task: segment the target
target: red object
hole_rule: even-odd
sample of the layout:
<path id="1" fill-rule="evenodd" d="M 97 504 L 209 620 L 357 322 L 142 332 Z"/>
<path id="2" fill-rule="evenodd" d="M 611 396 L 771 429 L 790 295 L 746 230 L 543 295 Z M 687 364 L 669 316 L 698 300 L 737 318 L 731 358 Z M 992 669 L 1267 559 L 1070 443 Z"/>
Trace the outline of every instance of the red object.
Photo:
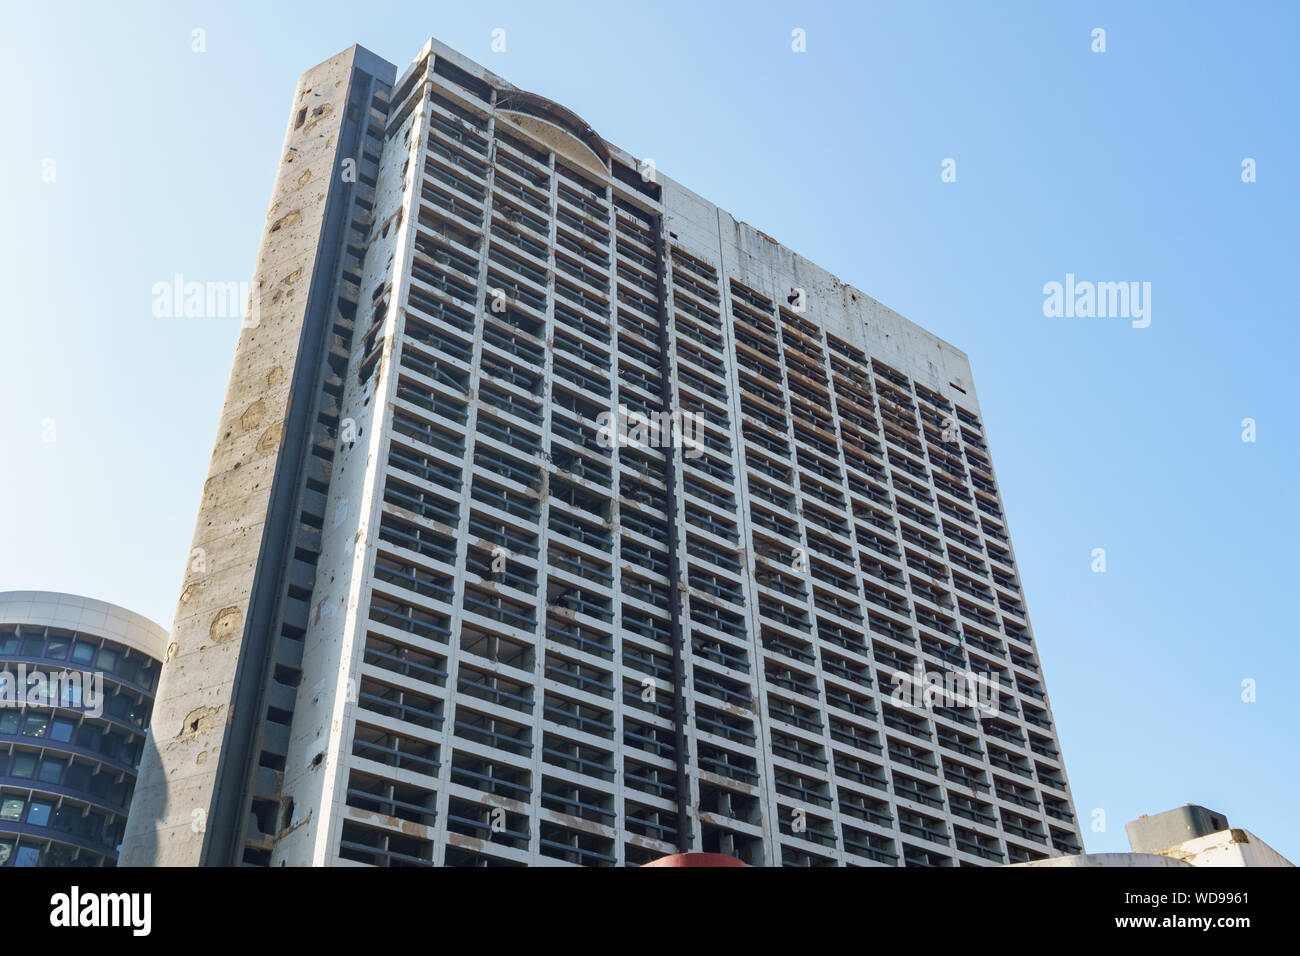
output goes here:
<path id="1" fill-rule="evenodd" d="M 642 865 L 646 867 L 747 867 L 745 863 L 737 858 L 726 854 L 696 852 L 668 855 Z"/>

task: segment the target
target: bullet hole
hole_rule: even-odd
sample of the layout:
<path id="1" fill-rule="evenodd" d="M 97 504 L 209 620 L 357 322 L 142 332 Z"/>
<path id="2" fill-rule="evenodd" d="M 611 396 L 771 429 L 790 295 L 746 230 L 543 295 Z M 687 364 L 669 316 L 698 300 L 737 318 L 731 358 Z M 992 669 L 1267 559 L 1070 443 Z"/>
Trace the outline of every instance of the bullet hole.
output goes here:
<path id="1" fill-rule="evenodd" d="M 213 725 L 216 716 L 219 708 L 207 707 L 201 707 L 189 713 L 184 719 L 180 737 L 195 736 L 200 733 L 207 733 Z"/>

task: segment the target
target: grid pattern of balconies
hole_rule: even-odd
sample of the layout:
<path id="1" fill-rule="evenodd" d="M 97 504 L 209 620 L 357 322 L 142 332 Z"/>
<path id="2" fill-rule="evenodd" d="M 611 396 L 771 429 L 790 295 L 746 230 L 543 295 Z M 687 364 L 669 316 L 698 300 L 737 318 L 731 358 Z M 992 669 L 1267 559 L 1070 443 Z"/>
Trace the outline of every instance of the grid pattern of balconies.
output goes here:
<path id="1" fill-rule="evenodd" d="M 791 307 L 733 281 L 728 298 L 741 443 L 741 462 L 748 522 L 752 622 L 761 648 L 761 710 L 769 737 L 734 750 L 746 758 L 770 758 L 782 864 L 885 863 L 940 865 L 1016 862 L 1078 847 L 1078 837 L 981 423 L 975 415 L 822 329 Z M 891 698 L 895 673 L 912 674 L 919 660 L 925 671 L 988 674 L 1000 683 L 996 717 L 968 707 L 902 707 Z"/>
<path id="2" fill-rule="evenodd" d="M 981 424 L 975 415 L 832 335 L 769 291 L 730 279 L 715 257 L 662 236 L 658 190 L 615 160 L 604 178 L 567 161 L 500 116 L 504 94 L 433 55 L 395 92 L 387 149 L 408 150 L 409 269 L 368 294 L 369 331 L 359 338 L 361 381 L 377 373 L 385 310 L 398 309 L 374 562 L 368 569 L 364 661 L 356 693 L 339 858 L 377 865 L 637 864 L 678 849 L 679 810 L 690 808 L 690 845 L 769 865 L 988 865 L 1078 849 L 1075 824 Z M 996 718 L 968 708 L 913 710 L 890 702 L 893 671 L 911 672 L 918 659 L 929 669 L 963 668 L 996 675 L 1002 692 Z M 680 409 L 703 421 L 699 451 L 599 443 L 597 420 L 624 407 L 647 416 Z M 402 143 L 391 132 L 413 114 L 415 132 Z"/>

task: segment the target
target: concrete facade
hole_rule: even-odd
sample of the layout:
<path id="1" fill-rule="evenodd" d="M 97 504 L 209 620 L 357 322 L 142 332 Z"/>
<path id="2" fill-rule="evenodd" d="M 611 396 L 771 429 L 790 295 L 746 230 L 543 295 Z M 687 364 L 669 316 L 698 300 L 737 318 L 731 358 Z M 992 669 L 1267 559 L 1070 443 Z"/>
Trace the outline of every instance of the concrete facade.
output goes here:
<path id="1" fill-rule="evenodd" d="M 1145 815 L 1125 825 L 1133 852 L 1067 855 L 1020 864 L 1030 866 L 1108 867 L 1162 867 L 1175 866 L 1220 867 L 1293 867 L 1286 858 L 1249 831 L 1229 827 L 1226 816 L 1198 805 L 1187 805 L 1154 815 Z"/>
<path id="2" fill-rule="evenodd" d="M 1133 868 L 1162 867 L 1293 867 L 1292 863 L 1249 831 L 1233 828 L 1195 838 L 1150 852 L 1082 854 L 1047 858 L 1015 865 L 1020 866 L 1078 867 L 1085 868 L 1108 867 Z"/>
<path id="3" fill-rule="evenodd" d="M 236 719 L 255 719 L 266 676 L 269 635 L 287 564 L 282 551 L 299 488 L 303 440 L 321 372 L 308 343 L 331 331 L 321 305 L 336 277 L 318 273 L 340 236 L 326 238 L 331 199 L 343 190 L 343 159 L 363 162 L 359 149 L 345 153 L 345 124 L 358 88 L 370 81 L 363 67 L 378 73 L 389 67 L 355 46 L 303 74 L 297 88 L 253 278 L 251 304 L 242 327 L 166 659 L 150 739 L 124 842 L 122 865 L 196 865 L 202 862 L 232 862 L 230 850 L 209 853 L 210 823 L 223 817 L 226 831 L 243 828 L 244 793 L 220 800 L 218 781 L 246 775 L 250 761 L 247 726 L 238 742 L 226 739 Z"/>
<path id="4" fill-rule="evenodd" d="M 158 722 L 160 761 L 145 801 L 132 810 L 133 860 L 291 865 L 629 865 L 681 851 L 726 853 L 754 865 L 993 865 L 1079 851 L 1079 833 L 966 355 L 850 286 L 613 146 L 565 107 L 520 90 L 432 39 L 387 94 L 343 386 L 324 423 L 330 460 L 305 625 L 292 661 L 278 661 L 264 714 L 285 738 L 264 748 L 226 857 L 184 829 L 246 755 L 222 739 L 247 642 L 249 593 L 284 574 L 271 552 L 248 536 L 216 573 L 188 582 L 176 628 L 193 636 L 164 671 L 168 723 Z M 898 699 L 918 667 L 926 675 L 985 675 L 999 691 L 989 708 Z M 205 532 L 209 509 L 240 527 L 273 511 L 261 481 L 206 493 L 196 544 L 225 542 Z M 222 435 L 260 398 L 270 343 L 240 344 Z M 619 414 L 687 416 L 695 439 L 642 444 L 605 441 Z M 272 219 L 288 207 L 279 192 L 303 166 L 281 164 Z M 305 75 L 295 107 L 323 71 L 347 70 L 338 57 Z M 301 259 L 322 225 L 304 212 Z M 292 367 L 292 335 L 285 333 L 272 364 Z M 293 262 L 258 272 L 261 284 L 278 283 Z M 283 401 L 262 418 L 284 418 Z"/>
<path id="5" fill-rule="evenodd" d="M 1293 867 L 1292 863 L 1250 831 L 1238 828 L 1231 828 L 1191 839 L 1159 850 L 1161 855 L 1182 861 L 1190 865 L 1208 867 Z"/>
<path id="6" fill-rule="evenodd" d="M 1172 857 L 1149 853 L 1116 853 L 1083 854 L 1051 857 L 1019 864 L 1013 864 L 1013 867 L 1091 868 L 1171 868 L 1188 867 L 1193 864 Z"/>
<path id="7" fill-rule="evenodd" d="M 1227 829 L 1227 818 L 1202 806 L 1188 804 L 1156 815 L 1145 815 L 1125 825 L 1130 844 L 1135 852 L 1157 852 L 1164 848 Z"/>

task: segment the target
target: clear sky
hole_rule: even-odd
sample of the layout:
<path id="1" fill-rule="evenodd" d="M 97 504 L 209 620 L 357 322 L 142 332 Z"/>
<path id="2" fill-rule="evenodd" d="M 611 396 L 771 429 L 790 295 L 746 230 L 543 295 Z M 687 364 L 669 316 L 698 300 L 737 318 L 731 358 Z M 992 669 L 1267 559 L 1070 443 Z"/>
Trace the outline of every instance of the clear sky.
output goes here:
<path id="1" fill-rule="evenodd" d="M 170 625 L 238 331 L 236 319 L 155 318 L 151 289 L 160 280 L 246 281 L 250 278 L 297 75 L 355 42 L 404 67 L 431 34 L 515 83 L 572 107 L 603 136 L 959 347 L 970 356 L 1087 849 L 1126 850 L 1125 821 L 1193 801 L 1214 808 L 1300 863 L 1297 646 L 1298 430 L 1295 395 L 1300 15 L 1295 4 L 1045 3 L 646 3 L 4 3 L 0 7 L 0 66 L 5 82 L 0 159 L 0 323 L 0 588 L 60 589 L 106 599 Z M 1042 287 L 1066 278 L 1151 283 L 1149 327 L 1118 318 L 1046 318 Z M 791 51 L 794 29 L 806 30 L 806 52 Z M 1105 548 L 1106 572 L 1093 572 L 1093 549 Z M 1105 29 L 1105 53 L 1092 52 L 1094 28 Z M 1256 421 L 1256 442 L 1242 441 L 1244 418 Z M 1245 158 L 1255 159 L 1256 182 L 1242 182 Z M 495 28 L 505 29 L 506 51 L 491 50 Z M 1094 807 L 1105 811 L 1105 832 L 1093 832 Z M 941 181 L 947 158 L 955 160 L 956 182 Z"/>

